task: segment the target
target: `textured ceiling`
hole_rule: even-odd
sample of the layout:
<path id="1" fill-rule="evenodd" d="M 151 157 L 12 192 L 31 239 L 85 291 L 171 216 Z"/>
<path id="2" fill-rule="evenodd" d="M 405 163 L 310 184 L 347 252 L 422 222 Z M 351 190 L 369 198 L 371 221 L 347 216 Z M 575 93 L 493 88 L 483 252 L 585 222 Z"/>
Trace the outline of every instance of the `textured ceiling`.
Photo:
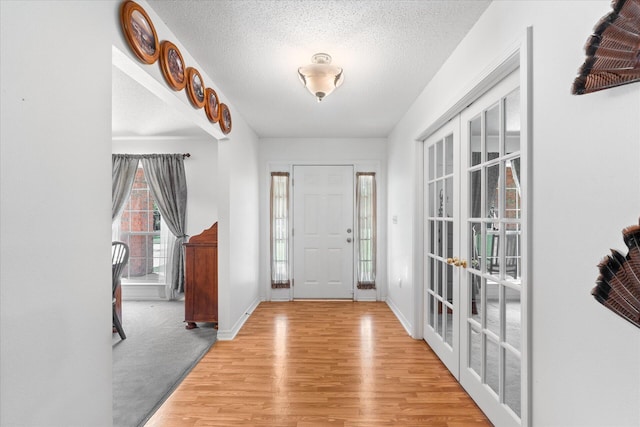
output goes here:
<path id="1" fill-rule="evenodd" d="M 150 5 L 235 107 L 235 114 L 240 114 L 260 137 L 386 137 L 421 91 L 488 6 L 489 0 L 447 1 L 395 1 L 249 0 L 183 1 L 149 0 Z M 323 51 L 333 56 L 333 63 L 344 68 L 344 84 L 319 104 L 297 78 L 297 68 L 310 62 L 311 55 Z M 114 110 L 118 103 L 115 98 L 121 95 L 114 90 Z M 124 128 L 117 132 L 127 133 Z"/>

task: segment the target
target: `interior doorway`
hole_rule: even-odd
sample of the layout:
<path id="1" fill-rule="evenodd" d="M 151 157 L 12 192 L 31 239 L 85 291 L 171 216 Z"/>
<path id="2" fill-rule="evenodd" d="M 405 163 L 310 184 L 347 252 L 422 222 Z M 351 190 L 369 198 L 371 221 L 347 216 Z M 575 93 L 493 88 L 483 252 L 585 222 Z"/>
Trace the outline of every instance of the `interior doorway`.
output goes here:
<path id="1" fill-rule="evenodd" d="M 520 73 L 517 69 L 477 99 L 456 117 L 425 140 L 424 153 L 425 244 L 424 253 L 425 288 L 424 293 L 424 338 L 487 415 L 496 425 L 521 426 L 527 386 L 526 348 L 523 344 L 527 326 L 526 312 L 527 268 L 524 252 L 527 245 L 526 204 L 527 149 L 522 137 L 524 116 L 520 93 Z"/>

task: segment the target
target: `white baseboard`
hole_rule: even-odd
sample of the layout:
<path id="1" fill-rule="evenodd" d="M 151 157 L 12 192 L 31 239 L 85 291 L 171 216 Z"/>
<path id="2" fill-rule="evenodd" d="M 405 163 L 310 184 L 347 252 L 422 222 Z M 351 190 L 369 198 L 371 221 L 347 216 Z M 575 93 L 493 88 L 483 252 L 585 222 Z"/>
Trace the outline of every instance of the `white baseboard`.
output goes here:
<path id="1" fill-rule="evenodd" d="M 236 322 L 231 329 L 227 330 L 218 330 L 217 335 L 217 340 L 223 341 L 232 340 L 234 339 L 246 321 L 261 302 L 261 299 L 256 299 L 251 303 L 249 307 L 245 312 Z"/>
<path id="2" fill-rule="evenodd" d="M 413 337 L 413 328 L 412 323 L 407 320 L 391 299 L 386 299 L 387 304 L 398 319 L 405 330 L 408 334 L 408 335 Z"/>

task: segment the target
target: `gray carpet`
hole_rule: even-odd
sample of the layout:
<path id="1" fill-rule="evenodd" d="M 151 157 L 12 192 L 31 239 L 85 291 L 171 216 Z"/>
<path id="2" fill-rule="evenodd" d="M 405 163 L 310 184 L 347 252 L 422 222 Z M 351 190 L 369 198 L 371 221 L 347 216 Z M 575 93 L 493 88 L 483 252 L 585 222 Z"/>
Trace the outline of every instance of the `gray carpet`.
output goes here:
<path id="1" fill-rule="evenodd" d="M 213 324 L 200 323 L 198 329 L 186 330 L 184 326 L 184 301 L 123 301 L 123 327 L 128 338 L 121 341 L 117 333 L 113 334 L 112 342 L 113 362 L 113 427 L 131 427 L 142 426 L 165 400 L 210 348 L 216 340 L 217 331 L 213 328 Z"/>

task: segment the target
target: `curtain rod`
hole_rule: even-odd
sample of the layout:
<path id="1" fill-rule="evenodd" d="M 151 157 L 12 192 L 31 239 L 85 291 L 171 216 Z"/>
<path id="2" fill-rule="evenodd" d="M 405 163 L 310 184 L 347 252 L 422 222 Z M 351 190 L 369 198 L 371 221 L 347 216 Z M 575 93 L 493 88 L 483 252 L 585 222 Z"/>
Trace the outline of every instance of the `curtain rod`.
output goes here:
<path id="1" fill-rule="evenodd" d="M 191 154 L 189 153 L 185 153 L 181 155 L 184 157 L 182 158 L 187 158 L 191 157 Z"/>

